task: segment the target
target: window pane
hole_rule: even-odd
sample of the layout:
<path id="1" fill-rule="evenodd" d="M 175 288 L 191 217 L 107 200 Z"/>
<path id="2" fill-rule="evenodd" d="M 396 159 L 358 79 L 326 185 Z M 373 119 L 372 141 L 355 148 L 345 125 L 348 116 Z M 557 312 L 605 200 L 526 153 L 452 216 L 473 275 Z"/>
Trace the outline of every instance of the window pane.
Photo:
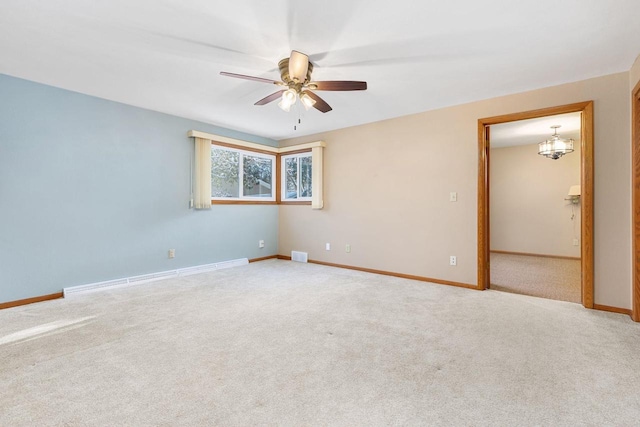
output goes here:
<path id="1" fill-rule="evenodd" d="M 243 196 L 254 197 L 272 197 L 272 161 L 269 159 L 247 155 L 243 155 L 243 162 L 244 173 L 243 178 Z"/>
<path id="2" fill-rule="evenodd" d="M 312 159 L 311 155 L 306 157 L 300 157 L 300 197 L 312 197 Z"/>
<path id="3" fill-rule="evenodd" d="M 211 173 L 212 193 L 212 197 L 226 197 L 235 198 L 239 197 L 238 179 L 239 173 L 239 159 L 240 153 L 223 149 L 212 146 L 211 154 L 212 166 Z"/>
<path id="4" fill-rule="evenodd" d="M 285 158 L 285 164 L 286 190 L 285 199 L 296 199 L 297 197 L 298 178 L 297 169 L 297 158 Z"/>

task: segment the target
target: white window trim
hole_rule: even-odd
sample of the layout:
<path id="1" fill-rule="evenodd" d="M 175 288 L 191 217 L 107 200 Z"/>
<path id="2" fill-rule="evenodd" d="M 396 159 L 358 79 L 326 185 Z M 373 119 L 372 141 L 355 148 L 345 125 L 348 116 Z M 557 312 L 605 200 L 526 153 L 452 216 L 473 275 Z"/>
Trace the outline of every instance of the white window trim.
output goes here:
<path id="1" fill-rule="evenodd" d="M 219 149 L 240 153 L 239 162 L 239 169 L 238 190 L 239 197 L 212 197 L 211 201 L 249 201 L 253 202 L 257 201 L 270 202 L 276 202 L 276 195 L 274 183 L 276 179 L 276 156 L 274 155 L 260 153 L 253 151 L 234 148 L 215 144 L 215 141 L 211 146 L 212 149 Z M 267 159 L 271 161 L 272 172 L 271 197 L 261 197 L 243 196 L 244 170 L 244 165 L 243 158 L 245 155 Z"/>
<path id="2" fill-rule="evenodd" d="M 312 146 L 312 206 L 311 204 L 312 209 L 322 209 L 324 204 L 323 201 L 323 149 L 325 145 L 324 141 L 319 141 L 321 144 Z"/>
<path id="3" fill-rule="evenodd" d="M 220 142 L 250 149 L 271 152 L 275 154 L 280 152 L 279 148 L 269 146 L 251 142 L 209 133 L 194 130 L 190 130 L 187 134 L 188 137 L 196 137 L 210 140 L 214 142 Z"/>
<path id="4" fill-rule="evenodd" d="M 297 190 L 298 196 L 300 191 L 300 185 L 301 171 L 299 158 L 303 157 L 307 157 L 311 158 L 312 162 L 312 186 L 311 190 L 313 195 L 314 188 L 313 181 L 313 158 L 312 151 L 286 155 L 281 155 L 281 196 L 282 194 L 281 201 L 284 202 L 312 202 L 313 197 L 306 197 L 286 198 L 286 159 L 294 158 L 298 158 L 297 165 L 297 173 L 298 181 Z"/>
<path id="5" fill-rule="evenodd" d="M 254 150 L 270 152 L 276 154 L 282 154 L 294 151 L 326 147 L 326 143 L 323 141 L 318 141 L 285 147 L 281 147 L 279 148 L 255 143 L 223 136 L 194 130 L 190 130 L 187 134 L 188 137 L 196 137 L 229 144 Z"/>

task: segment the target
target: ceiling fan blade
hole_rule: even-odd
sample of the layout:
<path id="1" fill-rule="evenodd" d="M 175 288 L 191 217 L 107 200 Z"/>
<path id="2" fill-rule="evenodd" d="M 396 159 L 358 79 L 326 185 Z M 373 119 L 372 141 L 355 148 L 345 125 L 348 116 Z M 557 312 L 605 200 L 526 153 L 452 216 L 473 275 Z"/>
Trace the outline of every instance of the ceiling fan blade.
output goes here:
<path id="1" fill-rule="evenodd" d="M 285 90 L 281 90 L 271 94 L 264 98 L 256 102 L 254 105 L 265 105 L 281 97 L 282 93 L 286 91 Z"/>
<path id="2" fill-rule="evenodd" d="M 245 75 L 226 72 L 220 72 L 220 75 L 242 79 L 273 84 L 277 84 L 276 85 L 280 84 L 280 82 L 264 78 Z"/>
<path id="3" fill-rule="evenodd" d="M 317 82 L 312 82 L 308 84 L 309 88 L 314 90 L 333 91 L 344 91 L 367 90 L 367 83 L 363 81 L 319 81 Z"/>
<path id="4" fill-rule="evenodd" d="M 289 60 L 289 75 L 292 80 L 296 80 L 299 82 L 304 82 L 306 78 L 308 67 L 309 61 L 308 56 L 295 50 L 291 52 Z"/>
<path id="5" fill-rule="evenodd" d="M 314 105 L 312 106 L 323 113 L 326 113 L 332 110 L 332 109 L 324 100 L 314 93 L 308 90 L 304 92 L 309 95 L 312 99 L 316 101 Z"/>

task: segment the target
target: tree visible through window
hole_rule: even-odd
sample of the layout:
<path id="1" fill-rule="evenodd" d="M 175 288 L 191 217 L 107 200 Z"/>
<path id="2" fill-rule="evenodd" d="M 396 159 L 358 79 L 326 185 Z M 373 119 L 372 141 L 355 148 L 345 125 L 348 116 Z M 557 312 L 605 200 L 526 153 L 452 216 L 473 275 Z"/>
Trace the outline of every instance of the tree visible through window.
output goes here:
<path id="1" fill-rule="evenodd" d="M 239 163 L 240 153 L 235 151 L 225 150 L 212 146 L 211 154 L 212 164 L 211 174 L 212 188 L 212 197 L 239 198 L 239 193 L 238 179 L 239 175 Z"/>
<path id="2" fill-rule="evenodd" d="M 275 161 L 275 156 L 250 152 L 248 151 L 212 145 L 211 152 L 212 167 L 211 171 L 212 199 L 222 200 L 227 199 L 268 200 L 274 200 L 272 180 Z"/>
<path id="3" fill-rule="evenodd" d="M 271 159 L 245 155 L 243 159 L 243 196 L 262 197 L 272 197 L 272 178 L 273 160 Z"/>
<path id="4" fill-rule="evenodd" d="M 311 153 L 301 153 L 282 157 L 283 181 L 282 185 L 283 189 L 282 199 L 285 201 L 300 200 L 304 201 L 311 200 L 312 194 L 312 160 Z"/>

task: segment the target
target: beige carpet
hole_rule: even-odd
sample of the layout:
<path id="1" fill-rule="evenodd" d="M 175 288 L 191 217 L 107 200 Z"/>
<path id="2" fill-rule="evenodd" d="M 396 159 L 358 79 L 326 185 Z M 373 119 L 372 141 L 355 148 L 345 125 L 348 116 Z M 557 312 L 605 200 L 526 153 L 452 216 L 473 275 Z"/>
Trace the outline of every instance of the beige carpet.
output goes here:
<path id="1" fill-rule="evenodd" d="M 579 305 L 501 292 L 469 290 L 316 265 L 272 260 L 232 269 L 101 292 L 0 311 L 0 426 L 180 426 L 325 425 L 352 426 L 425 425 L 515 426 L 637 425 L 640 418 L 640 326 L 623 315 L 587 310 Z"/>
<path id="2" fill-rule="evenodd" d="M 581 262 L 577 260 L 562 259 L 508 254 L 491 253 L 491 289 L 533 296 L 577 303 L 581 303 Z"/>

